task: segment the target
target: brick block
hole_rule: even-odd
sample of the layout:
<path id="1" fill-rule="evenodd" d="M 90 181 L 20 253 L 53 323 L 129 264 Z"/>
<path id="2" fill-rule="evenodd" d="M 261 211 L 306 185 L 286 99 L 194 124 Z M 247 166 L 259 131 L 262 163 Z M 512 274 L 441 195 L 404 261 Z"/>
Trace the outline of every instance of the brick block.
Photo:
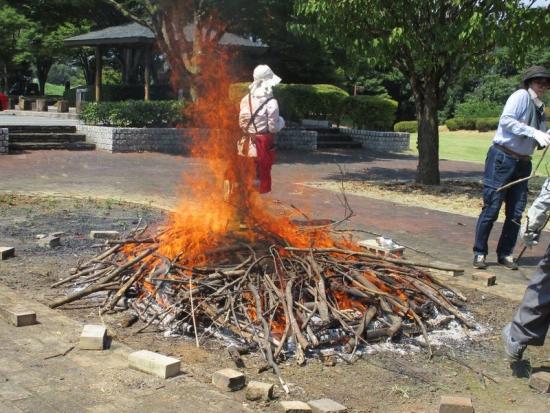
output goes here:
<path id="1" fill-rule="evenodd" d="M 268 401 L 272 399 L 273 395 L 273 388 L 274 388 L 273 384 L 255 381 L 252 381 L 248 383 L 246 390 L 246 398 L 249 400 L 256 401 L 260 400 L 264 401 Z"/>
<path id="2" fill-rule="evenodd" d="M 529 386 L 534 389 L 542 393 L 550 393 L 550 372 L 542 371 L 538 371 L 540 372 L 533 373 L 530 378 L 529 382 Z"/>
<path id="3" fill-rule="evenodd" d="M 434 261 L 429 264 L 438 267 L 442 267 L 446 268 L 445 270 L 432 268 L 428 268 L 429 271 L 433 273 L 438 275 L 455 276 L 464 275 L 464 269 L 457 265 L 449 263 L 438 261 Z"/>
<path id="4" fill-rule="evenodd" d="M 101 325 L 85 325 L 81 334 L 79 344 L 79 348 L 85 350 L 103 350 L 105 347 L 107 336 L 107 330 L 105 326 Z"/>
<path id="5" fill-rule="evenodd" d="M 168 378 L 179 374 L 181 361 L 178 359 L 166 356 L 146 350 L 142 350 L 131 353 L 128 358 L 130 367 L 137 370 L 163 378 Z"/>
<path id="6" fill-rule="evenodd" d="M 6 260 L 10 258 L 15 256 L 15 249 L 12 247 L 0 247 L 0 261 L 2 260 Z"/>
<path id="7" fill-rule="evenodd" d="M 308 403 L 311 408 L 313 413 L 342 413 L 347 412 L 347 408 L 344 406 L 330 399 L 320 399 L 316 400 L 308 401 Z"/>
<path id="8" fill-rule="evenodd" d="M 27 310 L 18 308 L 10 308 L 0 307 L 0 316 L 6 321 L 17 327 L 21 327 L 26 326 L 33 325 L 37 323 L 36 317 L 36 313 L 32 311 Z"/>
<path id="9" fill-rule="evenodd" d="M 61 245 L 60 239 L 61 238 L 52 236 L 48 236 L 44 238 L 43 238 L 38 241 L 38 245 L 42 247 L 50 248 L 54 248 Z"/>
<path id="10" fill-rule="evenodd" d="M 281 411 L 285 413 L 311 413 L 312 411 L 311 407 L 308 404 L 301 401 L 282 401 L 279 403 L 280 409 Z"/>
<path id="11" fill-rule="evenodd" d="M 231 369 L 223 369 L 216 372 L 212 375 L 212 383 L 218 388 L 225 391 L 234 391 L 242 389 L 245 385 L 245 376 L 241 372 Z"/>
<path id="12" fill-rule="evenodd" d="M 474 409 L 472 403 L 471 398 L 467 397 L 453 396 L 441 396 L 440 404 L 439 409 L 439 413 L 474 413 Z"/>
<path id="13" fill-rule="evenodd" d="M 480 271 L 472 273 L 472 279 L 476 281 L 480 281 L 483 285 L 488 286 L 492 286 L 496 284 L 496 275 L 490 272 L 483 271 Z"/>
<path id="14" fill-rule="evenodd" d="M 118 231 L 110 230 L 96 230 L 90 232 L 90 238 L 93 239 L 117 239 L 120 237 L 120 233 Z"/>

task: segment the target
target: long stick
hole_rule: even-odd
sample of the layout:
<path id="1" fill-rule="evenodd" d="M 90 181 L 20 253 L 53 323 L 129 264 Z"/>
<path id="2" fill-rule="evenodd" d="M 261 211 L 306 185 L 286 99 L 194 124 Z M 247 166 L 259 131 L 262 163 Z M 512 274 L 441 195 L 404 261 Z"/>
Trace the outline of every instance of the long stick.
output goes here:
<path id="1" fill-rule="evenodd" d="M 107 283 L 111 281 L 123 271 L 141 260 L 154 252 L 158 247 L 157 245 L 153 247 L 148 249 L 138 256 L 117 269 L 98 282 L 99 284 L 103 284 Z M 55 308 L 67 303 L 69 303 L 94 292 L 99 291 L 97 285 L 92 285 L 80 291 L 78 291 L 68 296 L 58 300 L 48 305 L 51 308 Z"/>
<path id="2" fill-rule="evenodd" d="M 189 296 L 191 308 L 191 313 L 194 331 L 195 336 L 196 346 L 198 348 L 200 347 L 197 328 L 194 304 L 192 292 L 193 291 L 192 284 L 192 274 L 189 278 Z"/>
<path id="3" fill-rule="evenodd" d="M 541 163 L 544 158 L 549 147 L 550 146 L 546 146 L 541 157 L 536 166 L 529 176 L 527 177 L 521 178 L 504 185 L 497 189 L 496 192 L 499 192 L 519 183 L 526 181 L 534 177 Z"/>

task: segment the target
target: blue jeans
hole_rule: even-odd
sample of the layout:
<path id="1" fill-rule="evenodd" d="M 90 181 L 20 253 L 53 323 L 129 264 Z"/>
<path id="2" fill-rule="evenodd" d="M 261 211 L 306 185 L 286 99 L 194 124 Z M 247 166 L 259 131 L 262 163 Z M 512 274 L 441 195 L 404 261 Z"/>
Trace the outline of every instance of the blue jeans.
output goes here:
<path id="1" fill-rule="evenodd" d="M 530 160 L 519 160 L 503 152 L 492 145 L 487 154 L 483 179 L 483 200 L 484 204 L 476 226 L 475 242 L 473 249 L 474 253 L 488 255 L 488 239 L 494 223 L 498 217 L 502 203 L 505 202 L 505 220 L 496 250 L 498 258 L 511 255 L 516 242 L 520 226 L 521 218 L 527 202 L 527 194 L 528 182 L 526 181 L 517 184 L 503 191 L 497 192 L 498 188 L 508 183 L 530 175 L 532 166 Z"/>

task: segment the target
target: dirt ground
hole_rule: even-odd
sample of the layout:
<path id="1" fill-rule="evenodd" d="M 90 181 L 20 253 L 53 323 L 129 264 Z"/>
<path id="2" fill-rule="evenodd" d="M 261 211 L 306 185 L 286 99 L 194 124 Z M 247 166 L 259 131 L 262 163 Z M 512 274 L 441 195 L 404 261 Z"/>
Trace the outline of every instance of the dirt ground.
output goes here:
<path id="1" fill-rule="evenodd" d="M 335 181 L 310 182 L 305 185 L 337 192 L 342 191 L 342 183 L 346 194 L 350 194 L 384 200 L 390 199 L 396 203 L 404 205 L 414 205 L 440 211 L 460 214 L 475 217 L 479 216 L 483 203 L 482 196 L 483 186 L 480 179 L 470 180 L 460 180 L 450 179 L 442 180 L 441 185 L 429 186 L 409 181 L 387 181 L 355 179 L 351 176 L 344 176 L 343 181 Z M 529 197 L 528 206 L 535 199 L 544 181 L 543 177 L 535 177 L 529 181 Z M 501 220 L 504 216 L 504 211 L 501 211 Z"/>
<path id="2" fill-rule="evenodd" d="M 279 387 L 276 393 L 277 398 L 308 400 L 324 397 L 332 398 L 357 412 L 435 412 L 440 395 L 464 395 L 472 397 L 477 412 L 550 412 L 550 397 L 538 394 L 528 387 L 526 375 L 533 369 L 550 369 L 550 347 L 530 348 L 526 354 L 528 362 L 515 366 L 516 375 L 524 377 L 514 377 L 502 351 L 499 334 L 502 327 L 510 318 L 517 303 L 474 290 L 462 291 L 469 299 L 467 309 L 483 327 L 483 333 L 438 347 L 433 358 L 429 361 L 422 350 L 410 351 L 401 346 L 393 346 L 400 351 L 378 351 L 349 364 L 343 361 L 325 363 L 316 358 L 308 359 L 306 366 L 298 366 L 290 360 L 281 366 L 284 378 L 291 384 L 291 395 L 287 396 Z M 0 197 L 0 244 L 14 246 L 17 254 L 15 258 L 0 262 L 0 282 L 31 298 L 47 304 L 64 293 L 64 289 L 50 289 L 51 284 L 67 275 L 79 260 L 86 260 L 97 253 L 96 242 L 88 238 L 89 231 L 96 229 L 114 229 L 123 231 L 134 227 L 139 222 L 159 222 L 164 218 L 161 211 L 115 201 L 104 201 L 24 197 L 4 195 Z M 140 321 L 127 329 L 121 326 L 128 312 L 99 316 L 97 301 L 77 301 L 58 310 L 79 321 L 89 323 L 106 323 L 114 338 L 136 348 L 145 348 L 181 358 L 184 367 L 201 380 L 209 383 L 211 373 L 223 367 L 235 367 L 221 343 L 213 339 L 205 340 L 201 348 L 196 348 L 192 338 L 178 337 L 165 337 L 152 326 L 138 333 L 144 326 Z M 253 354 L 243 356 L 247 378 L 277 383 L 276 377 L 269 371 L 260 373 L 258 368 L 264 364 L 259 356 Z M 37 235 L 61 232 L 61 246 L 51 249 L 38 246 Z M 261 411 L 276 411 L 276 402 L 254 405 Z M 244 398 L 243 392 L 236 392 L 235 398 Z M 486 375 L 483 381 L 480 371 Z"/>

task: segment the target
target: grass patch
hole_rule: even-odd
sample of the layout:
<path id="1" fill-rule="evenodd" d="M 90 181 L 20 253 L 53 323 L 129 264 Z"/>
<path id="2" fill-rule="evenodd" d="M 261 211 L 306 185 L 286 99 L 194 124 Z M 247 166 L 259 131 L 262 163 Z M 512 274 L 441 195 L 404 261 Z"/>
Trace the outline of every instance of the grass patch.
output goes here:
<path id="1" fill-rule="evenodd" d="M 45 94 L 48 96 L 63 96 L 65 90 L 64 85 L 60 85 L 56 84 L 46 83 L 45 88 Z"/>
<path id="2" fill-rule="evenodd" d="M 439 155 L 441 160 L 448 160 L 463 161 L 484 164 L 487 152 L 492 143 L 495 131 L 485 132 L 459 130 L 461 131 L 440 131 Z M 417 145 L 417 133 L 412 133 L 410 141 L 411 147 L 408 153 L 418 156 Z M 536 165 L 543 151 L 535 151 L 532 164 Z M 546 170 L 543 162 L 537 173 L 545 174 Z"/>

